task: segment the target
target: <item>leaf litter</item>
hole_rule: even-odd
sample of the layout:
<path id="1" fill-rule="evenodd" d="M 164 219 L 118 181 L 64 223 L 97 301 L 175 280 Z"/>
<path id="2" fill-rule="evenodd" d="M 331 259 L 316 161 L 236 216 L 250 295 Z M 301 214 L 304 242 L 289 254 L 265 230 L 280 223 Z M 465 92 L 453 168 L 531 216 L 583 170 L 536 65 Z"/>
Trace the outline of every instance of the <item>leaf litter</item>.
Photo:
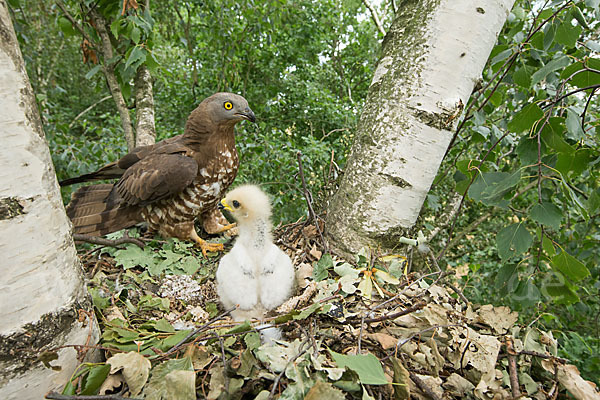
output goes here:
<path id="1" fill-rule="evenodd" d="M 276 230 L 277 243 L 292 257 L 297 270 L 297 287 L 294 296 L 272 313 L 266 321 L 283 329 L 282 339 L 269 344 L 261 344 L 260 331 L 264 322 L 234 323 L 219 303 L 213 282 L 220 255 L 213 254 L 207 259 L 188 244 L 171 239 L 166 242 L 153 241 L 139 255 L 139 250 L 88 248 L 79 253 L 89 278 L 88 285 L 102 331 L 100 343 L 106 362 L 98 364 L 82 364 L 62 393 L 71 394 L 110 394 L 155 400 L 168 399 L 396 399 L 513 399 L 542 399 L 553 398 L 600 399 L 597 388 L 581 377 L 577 368 L 557 356 L 557 343 L 552 334 L 533 327 L 517 325 L 518 314 L 506 307 L 465 303 L 451 287 L 453 277 L 440 271 L 407 272 L 406 259 L 398 256 L 378 257 L 366 250 L 360 252 L 353 264 L 333 257 L 322 248 L 314 226 L 299 221 Z"/>

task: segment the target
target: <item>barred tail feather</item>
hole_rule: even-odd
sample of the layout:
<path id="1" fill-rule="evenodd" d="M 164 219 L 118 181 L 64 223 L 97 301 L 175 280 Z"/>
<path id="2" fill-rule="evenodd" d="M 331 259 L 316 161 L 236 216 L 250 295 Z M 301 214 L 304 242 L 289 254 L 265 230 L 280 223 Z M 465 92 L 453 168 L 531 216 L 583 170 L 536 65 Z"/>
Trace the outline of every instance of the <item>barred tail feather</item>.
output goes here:
<path id="1" fill-rule="evenodd" d="M 80 234 L 85 234 L 93 236 L 100 236 L 126 228 L 142 221 L 140 213 L 139 207 L 135 206 L 123 206 L 113 192 L 113 184 L 101 184 L 82 187 L 72 194 L 71 200 L 66 209 L 67 213 L 73 224 L 73 233 Z"/>

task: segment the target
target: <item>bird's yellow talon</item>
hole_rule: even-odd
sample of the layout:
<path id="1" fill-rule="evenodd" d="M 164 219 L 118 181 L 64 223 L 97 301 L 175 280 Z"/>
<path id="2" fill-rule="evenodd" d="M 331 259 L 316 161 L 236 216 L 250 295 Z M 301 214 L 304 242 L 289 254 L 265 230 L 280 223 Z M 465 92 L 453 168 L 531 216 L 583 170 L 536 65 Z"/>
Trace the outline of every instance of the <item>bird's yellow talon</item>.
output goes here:
<path id="1" fill-rule="evenodd" d="M 207 257 L 207 252 L 214 252 L 223 251 L 225 246 L 221 243 L 210 243 L 200 239 L 201 240 L 196 242 L 199 245 L 204 256 Z"/>

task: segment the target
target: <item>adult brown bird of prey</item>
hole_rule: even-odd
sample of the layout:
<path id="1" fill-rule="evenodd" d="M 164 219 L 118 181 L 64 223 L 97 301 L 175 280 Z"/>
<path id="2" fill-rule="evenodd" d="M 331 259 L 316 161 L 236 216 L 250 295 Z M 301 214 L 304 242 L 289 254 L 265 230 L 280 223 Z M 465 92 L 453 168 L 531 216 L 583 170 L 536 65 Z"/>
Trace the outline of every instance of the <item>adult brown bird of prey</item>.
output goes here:
<path id="1" fill-rule="evenodd" d="M 185 126 L 184 134 L 169 138 L 152 145 L 138 147 L 117 161 L 106 165 L 97 171 L 60 182 L 61 186 L 94 180 L 120 178 L 115 184 L 99 184 L 82 187 L 75 191 L 67 208 L 67 213 L 73 224 L 73 232 L 95 236 L 107 234 L 145 221 L 151 229 L 166 237 L 175 237 L 183 240 L 192 239 L 200 245 L 202 252 L 222 250 L 223 244 L 209 243 L 199 237 L 194 226 L 194 220 L 199 217 L 207 233 L 218 233 L 226 229 L 225 221 L 216 206 L 236 176 L 239 162 L 235 146 L 234 125 L 243 120 L 255 121 L 255 116 L 244 97 L 230 93 L 217 93 L 203 100 L 190 115 Z"/>

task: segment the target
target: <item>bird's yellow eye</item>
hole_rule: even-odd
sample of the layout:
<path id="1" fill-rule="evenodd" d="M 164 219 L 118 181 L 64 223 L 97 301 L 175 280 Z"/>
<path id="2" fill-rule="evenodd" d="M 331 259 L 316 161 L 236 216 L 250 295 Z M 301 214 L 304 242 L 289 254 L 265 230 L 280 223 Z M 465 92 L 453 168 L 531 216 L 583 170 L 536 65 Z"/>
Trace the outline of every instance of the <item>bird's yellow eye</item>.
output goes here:
<path id="1" fill-rule="evenodd" d="M 224 108 L 227 110 L 231 110 L 233 107 L 232 103 L 228 101 L 224 103 Z"/>

